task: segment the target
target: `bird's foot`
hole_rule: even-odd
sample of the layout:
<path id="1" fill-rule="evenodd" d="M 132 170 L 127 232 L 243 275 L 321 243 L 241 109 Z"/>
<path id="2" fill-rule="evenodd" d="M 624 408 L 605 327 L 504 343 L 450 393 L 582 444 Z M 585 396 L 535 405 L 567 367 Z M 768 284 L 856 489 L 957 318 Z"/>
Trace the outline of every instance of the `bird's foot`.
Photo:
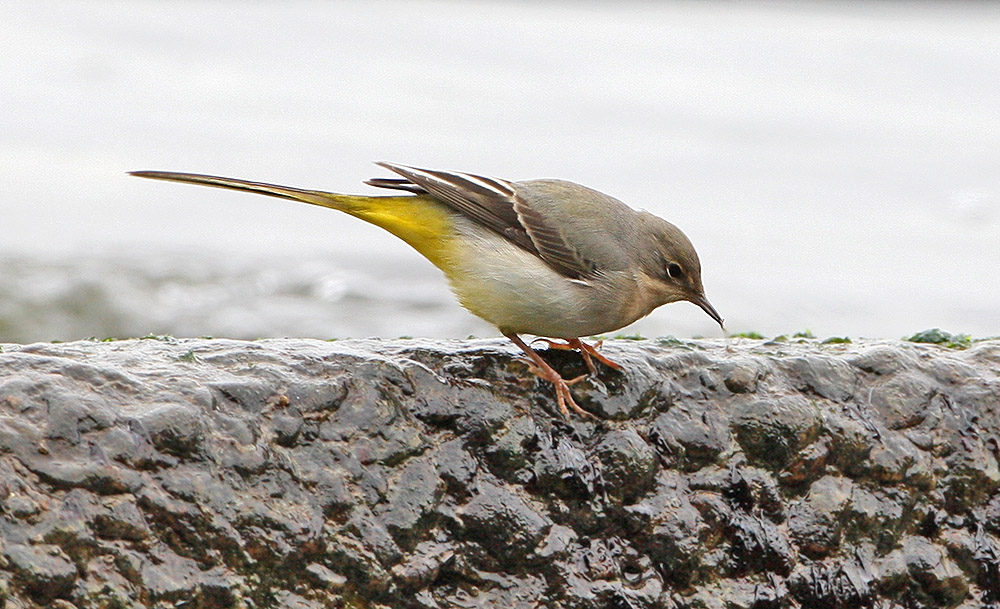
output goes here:
<path id="1" fill-rule="evenodd" d="M 565 379 L 554 369 L 536 352 L 515 334 L 506 334 L 529 358 L 529 370 L 535 375 L 553 384 L 556 393 L 557 403 L 564 418 L 568 419 L 570 410 L 586 418 L 597 418 L 593 414 L 581 408 L 574 400 L 570 390 L 570 386 L 586 379 L 588 375 L 582 375 L 569 380 Z"/>
<path id="2" fill-rule="evenodd" d="M 603 340 L 599 340 L 593 345 L 589 345 L 578 338 L 564 339 L 567 342 L 560 342 L 550 339 L 541 337 L 533 340 L 531 344 L 538 342 L 543 342 L 550 348 L 564 350 L 574 350 L 579 351 L 591 374 L 597 376 L 597 371 L 592 359 L 596 359 L 605 365 L 617 371 L 622 371 L 623 367 L 619 364 L 611 360 L 599 353 L 598 349 L 603 345 Z"/>
<path id="3" fill-rule="evenodd" d="M 586 359 L 588 355 L 599 361 L 605 365 L 615 370 L 620 372 L 624 370 L 623 366 L 613 361 L 601 354 L 598 350 L 603 344 L 603 340 L 597 341 L 594 345 L 590 345 L 578 339 L 570 339 L 569 344 L 574 346 L 579 349 Z"/>
<path id="4" fill-rule="evenodd" d="M 532 360 L 521 360 L 526 363 L 531 373 L 538 377 L 551 382 L 556 382 L 550 377 L 550 373 L 546 370 L 539 367 Z M 562 377 L 554 369 L 549 368 L 559 379 L 567 385 L 574 385 L 589 378 L 587 374 L 577 376 L 571 379 L 566 379 Z"/>
<path id="5" fill-rule="evenodd" d="M 557 401 L 560 411 L 564 417 L 568 419 L 570 410 L 586 418 L 597 418 L 593 414 L 581 408 L 575 401 L 570 390 L 570 386 L 587 379 L 588 375 L 583 375 L 570 379 L 565 379 L 560 376 L 558 372 L 548 366 L 544 369 L 538 366 L 533 363 L 529 363 L 529 370 L 535 375 L 553 384 L 556 392 Z"/>

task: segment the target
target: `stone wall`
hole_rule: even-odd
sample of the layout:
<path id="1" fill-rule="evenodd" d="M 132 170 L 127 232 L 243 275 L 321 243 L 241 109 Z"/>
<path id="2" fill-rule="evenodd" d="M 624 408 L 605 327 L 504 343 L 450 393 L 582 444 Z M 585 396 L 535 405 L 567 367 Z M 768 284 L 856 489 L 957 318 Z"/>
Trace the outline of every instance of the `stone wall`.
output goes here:
<path id="1" fill-rule="evenodd" d="M 963 350 L 899 342 L 823 345 L 813 341 L 611 341 L 603 352 L 626 368 L 573 386 L 579 403 L 601 418 L 561 420 L 550 387 L 533 377 L 513 347 L 501 341 L 146 340 L 2 346 L 0 354 L 0 607 L 444 607 L 571 608 L 1000 607 L 1000 341 L 983 341 Z M 577 354 L 549 351 L 545 356 L 568 377 L 584 372 Z"/>

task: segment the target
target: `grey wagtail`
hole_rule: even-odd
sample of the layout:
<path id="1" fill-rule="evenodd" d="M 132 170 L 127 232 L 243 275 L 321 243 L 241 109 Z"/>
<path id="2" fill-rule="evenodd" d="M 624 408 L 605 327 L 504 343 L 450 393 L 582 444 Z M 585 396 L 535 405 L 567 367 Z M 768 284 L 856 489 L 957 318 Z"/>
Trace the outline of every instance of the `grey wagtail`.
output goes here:
<path id="1" fill-rule="evenodd" d="M 135 176 L 248 191 L 336 209 L 383 228 L 409 244 L 444 273 L 460 303 L 472 313 L 493 324 L 531 359 L 530 371 L 554 385 L 559 409 L 568 418 L 568 407 L 583 416 L 593 416 L 575 403 L 569 387 L 587 376 L 566 380 L 518 336 L 523 334 L 562 339 L 562 343 L 540 337 L 549 347 L 578 350 L 592 375 L 597 373 L 593 358 L 619 371 L 622 367 L 598 353 L 596 346 L 583 343 L 579 338 L 610 332 L 632 323 L 663 304 L 684 300 L 697 304 L 722 327 L 723 320 L 705 296 L 699 258 L 689 239 L 674 225 L 650 213 L 634 210 L 615 198 L 569 181 L 542 179 L 515 182 L 456 172 L 427 170 L 380 161 L 379 165 L 402 177 L 368 179 L 367 185 L 410 192 L 401 196 L 365 196 L 330 193 L 206 175 L 153 171 L 130 172 Z"/>

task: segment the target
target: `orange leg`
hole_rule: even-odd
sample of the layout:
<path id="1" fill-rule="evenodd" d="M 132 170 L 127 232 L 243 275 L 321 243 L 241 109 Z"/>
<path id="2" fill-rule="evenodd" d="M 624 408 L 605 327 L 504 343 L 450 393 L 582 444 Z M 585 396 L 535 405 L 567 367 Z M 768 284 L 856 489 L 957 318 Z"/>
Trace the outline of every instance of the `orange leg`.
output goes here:
<path id="1" fill-rule="evenodd" d="M 595 359 L 617 371 L 622 371 L 623 367 L 615 362 L 600 354 L 597 350 L 604 342 L 600 341 L 591 346 L 577 338 L 564 339 L 566 343 L 557 342 L 547 338 L 537 338 L 531 343 L 540 342 L 544 342 L 550 348 L 569 350 L 579 350 L 591 374 L 596 375 L 597 373 L 596 367 L 591 358 Z"/>
<path id="2" fill-rule="evenodd" d="M 586 375 L 567 380 L 562 378 L 560 374 L 548 364 L 541 356 L 525 343 L 516 333 L 503 333 L 510 339 L 531 359 L 530 371 L 537 376 L 552 383 L 555 387 L 557 402 L 561 412 L 565 418 L 569 418 L 569 409 L 584 417 L 594 418 L 594 415 L 584 410 L 577 405 L 571 394 L 569 386 L 585 379 Z"/>
<path id="3" fill-rule="evenodd" d="M 599 353 L 598 349 L 602 346 L 604 340 L 600 340 L 593 345 L 589 345 L 577 338 L 578 339 L 568 339 L 569 344 L 579 349 L 585 358 L 588 354 L 605 365 L 617 371 L 624 371 L 623 366 L 611 360 Z"/>

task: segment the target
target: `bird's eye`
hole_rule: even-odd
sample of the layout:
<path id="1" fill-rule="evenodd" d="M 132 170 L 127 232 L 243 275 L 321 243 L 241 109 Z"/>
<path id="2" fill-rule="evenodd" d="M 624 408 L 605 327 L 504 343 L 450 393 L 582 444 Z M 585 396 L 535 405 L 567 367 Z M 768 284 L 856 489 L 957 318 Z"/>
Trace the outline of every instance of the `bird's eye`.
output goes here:
<path id="1" fill-rule="evenodd" d="M 669 276 L 674 279 L 681 279 L 684 275 L 684 271 L 682 267 L 678 264 L 674 262 L 670 262 L 666 265 L 666 269 Z"/>

